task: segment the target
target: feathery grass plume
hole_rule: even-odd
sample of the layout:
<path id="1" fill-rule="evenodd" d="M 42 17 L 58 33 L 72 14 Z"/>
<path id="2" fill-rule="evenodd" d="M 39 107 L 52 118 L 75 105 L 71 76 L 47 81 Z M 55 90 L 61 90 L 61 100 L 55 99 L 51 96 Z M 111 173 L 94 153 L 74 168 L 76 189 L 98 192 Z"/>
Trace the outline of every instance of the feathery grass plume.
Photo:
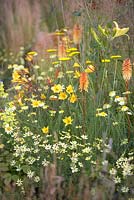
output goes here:
<path id="1" fill-rule="evenodd" d="M 81 41 L 82 35 L 82 29 L 80 25 L 79 24 L 75 24 L 73 28 L 73 40 L 74 44 L 79 45 Z"/>
<path id="2" fill-rule="evenodd" d="M 79 82 L 80 85 L 79 86 L 80 91 L 88 91 L 89 82 L 88 79 L 88 74 L 85 72 L 81 72 Z"/>
<path id="3" fill-rule="evenodd" d="M 126 82 L 127 82 L 131 79 L 132 75 L 132 67 L 131 62 L 129 58 L 128 58 L 124 60 L 122 67 L 122 72 L 123 78 L 125 81 Z"/>

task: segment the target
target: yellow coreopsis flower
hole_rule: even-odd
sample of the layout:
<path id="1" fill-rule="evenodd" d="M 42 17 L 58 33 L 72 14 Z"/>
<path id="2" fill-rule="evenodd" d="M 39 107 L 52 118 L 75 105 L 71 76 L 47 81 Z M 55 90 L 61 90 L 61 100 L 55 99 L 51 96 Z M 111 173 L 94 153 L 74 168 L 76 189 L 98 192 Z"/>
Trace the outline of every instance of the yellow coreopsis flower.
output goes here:
<path id="1" fill-rule="evenodd" d="M 70 103 L 75 103 L 78 99 L 77 100 L 77 95 L 73 94 L 72 94 L 69 99 Z"/>
<path id="2" fill-rule="evenodd" d="M 63 120 L 63 121 L 65 125 L 65 126 L 70 125 L 72 124 L 73 118 L 72 120 L 71 116 L 67 116 L 69 117 L 65 117 Z"/>
<path id="3" fill-rule="evenodd" d="M 64 92 L 60 92 L 59 97 L 60 100 L 65 100 L 67 98 L 67 94 Z"/>
<path id="4" fill-rule="evenodd" d="M 33 108 L 40 107 L 42 104 L 42 102 L 38 100 L 32 100 L 32 106 Z"/>
<path id="5" fill-rule="evenodd" d="M 63 88 L 62 85 L 58 84 L 55 84 L 55 85 L 51 87 L 51 89 L 54 93 L 58 93 L 62 92 Z"/>
<path id="6" fill-rule="evenodd" d="M 43 94 L 42 93 L 40 97 L 42 100 L 46 99 L 46 96 Z"/>
<path id="7" fill-rule="evenodd" d="M 19 82 L 21 77 L 20 76 L 18 72 L 18 71 L 15 70 L 12 75 L 13 80 L 11 81 L 14 82 Z"/>
<path id="8" fill-rule="evenodd" d="M 49 127 L 47 126 L 48 127 L 43 127 L 42 130 L 42 132 L 46 134 L 49 133 Z"/>
<path id="9" fill-rule="evenodd" d="M 74 91 L 73 86 L 72 85 L 68 85 L 66 88 L 66 92 L 69 94 L 73 93 Z"/>

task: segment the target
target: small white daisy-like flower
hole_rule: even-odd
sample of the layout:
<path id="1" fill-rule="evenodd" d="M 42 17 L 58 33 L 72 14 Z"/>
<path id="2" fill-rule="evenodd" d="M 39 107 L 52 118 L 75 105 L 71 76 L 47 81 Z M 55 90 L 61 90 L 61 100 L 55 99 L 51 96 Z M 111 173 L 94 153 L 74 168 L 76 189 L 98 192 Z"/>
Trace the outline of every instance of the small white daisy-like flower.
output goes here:
<path id="1" fill-rule="evenodd" d="M 40 181 L 40 177 L 39 176 L 35 176 L 34 180 L 36 183 Z"/>
<path id="2" fill-rule="evenodd" d="M 117 170 L 113 168 L 108 172 L 112 175 L 116 175 L 117 174 Z"/>
<path id="3" fill-rule="evenodd" d="M 27 172 L 27 177 L 30 178 L 32 178 L 34 176 L 34 172 L 30 170 Z"/>
<path id="4" fill-rule="evenodd" d="M 109 94 L 110 97 L 114 97 L 116 95 L 116 91 L 110 91 Z"/>
<path id="5" fill-rule="evenodd" d="M 121 188 L 121 191 L 124 193 L 128 193 L 129 189 L 128 187 L 124 186 Z"/>
<path id="6" fill-rule="evenodd" d="M 22 187 L 23 181 L 20 179 L 18 179 L 16 183 L 16 185 L 20 187 L 21 185 Z"/>

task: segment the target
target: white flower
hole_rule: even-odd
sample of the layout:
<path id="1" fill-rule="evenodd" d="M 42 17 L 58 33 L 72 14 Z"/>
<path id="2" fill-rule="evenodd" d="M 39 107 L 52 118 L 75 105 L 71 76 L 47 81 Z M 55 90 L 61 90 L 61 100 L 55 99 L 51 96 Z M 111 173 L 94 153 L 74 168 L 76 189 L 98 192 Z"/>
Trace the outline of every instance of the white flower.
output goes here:
<path id="1" fill-rule="evenodd" d="M 34 180 L 35 182 L 39 182 L 40 181 L 40 177 L 39 176 L 35 176 Z"/>
<path id="2" fill-rule="evenodd" d="M 92 149 L 91 147 L 87 147 L 83 149 L 82 152 L 85 153 L 90 153 Z"/>
<path id="3" fill-rule="evenodd" d="M 81 138 L 85 140 L 87 140 L 89 138 L 85 135 L 81 135 Z"/>
<path id="4" fill-rule="evenodd" d="M 13 128 L 8 124 L 6 124 L 5 127 L 5 131 L 8 135 L 9 134 L 13 132 Z"/>
<path id="5" fill-rule="evenodd" d="M 106 103 L 106 104 L 103 105 L 103 109 L 107 109 L 111 107 L 111 105 Z"/>
<path id="6" fill-rule="evenodd" d="M 122 105 L 122 106 L 126 104 L 126 97 L 124 97 L 116 96 L 114 102 L 116 102 L 120 105 Z"/>
<path id="7" fill-rule="evenodd" d="M 109 94 L 110 97 L 114 97 L 116 95 L 116 91 L 110 91 Z"/>
<path id="8" fill-rule="evenodd" d="M 74 164 L 72 164 L 71 167 L 72 173 L 78 172 L 78 169 L 76 165 Z"/>
<path id="9" fill-rule="evenodd" d="M 114 177 L 114 180 L 115 184 L 120 183 L 121 183 L 121 178 L 117 176 L 118 177 Z"/>
<path id="10" fill-rule="evenodd" d="M 18 179 L 16 183 L 16 185 L 20 187 L 21 185 L 22 187 L 23 181 L 20 179 Z"/>
<path id="11" fill-rule="evenodd" d="M 108 172 L 112 175 L 116 175 L 117 174 L 117 170 L 113 168 Z"/>
<path id="12" fill-rule="evenodd" d="M 10 164 L 12 166 L 14 166 L 16 163 L 15 159 L 14 161 L 13 159 Z"/>
<path id="13" fill-rule="evenodd" d="M 128 107 L 124 105 L 124 106 L 121 107 L 121 111 L 124 112 L 129 110 L 129 108 Z"/>
<path id="14" fill-rule="evenodd" d="M 30 178 L 32 178 L 34 176 L 34 172 L 30 170 L 27 172 L 27 177 Z"/>
<path id="15" fill-rule="evenodd" d="M 49 165 L 49 160 L 48 162 L 45 158 L 42 162 L 42 165 L 45 167 Z"/>
<path id="16" fill-rule="evenodd" d="M 33 68 L 35 69 L 39 69 L 41 67 L 38 65 L 34 65 Z"/>
<path id="17" fill-rule="evenodd" d="M 129 190 L 129 188 L 125 186 L 122 186 L 121 190 L 123 193 L 127 193 Z"/>

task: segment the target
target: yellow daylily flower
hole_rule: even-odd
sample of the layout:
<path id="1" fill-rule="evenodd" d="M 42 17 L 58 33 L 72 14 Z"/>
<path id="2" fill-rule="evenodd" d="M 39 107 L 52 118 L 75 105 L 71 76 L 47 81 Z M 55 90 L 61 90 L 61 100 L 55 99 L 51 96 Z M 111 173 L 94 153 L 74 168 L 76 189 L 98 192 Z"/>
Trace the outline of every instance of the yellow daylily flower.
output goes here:
<path id="1" fill-rule="evenodd" d="M 70 103 L 75 103 L 77 100 L 77 95 L 73 94 L 72 94 L 69 99 Z"/>
<path id="2" fill-rule="evenodd" d="M 68 85 L 66 88 L 66 92 L 69 94 L 73 93 L 74 90 L 72 85 Z"/>
<path id="3" fill-rule="evenodd" d="M 126 34 L 129 30 L 129 27 L 125 28 L 119 28 L 118 23 L 115 21 L 112 22 L 115 24 L 115 28 L 113 29 L 115 32 L 115 33 L 112 39 L 117 38 L 115 37 L 119 37 L 124 35 L 128 36 L 128 38 L 130 37 Z"/>
<path id="4" fill-rule="evenodd" d="M 60 92 L 59 97 L 60 100 L 64 100 L 67 99 L 67 94 L 64 92 Z"/>

